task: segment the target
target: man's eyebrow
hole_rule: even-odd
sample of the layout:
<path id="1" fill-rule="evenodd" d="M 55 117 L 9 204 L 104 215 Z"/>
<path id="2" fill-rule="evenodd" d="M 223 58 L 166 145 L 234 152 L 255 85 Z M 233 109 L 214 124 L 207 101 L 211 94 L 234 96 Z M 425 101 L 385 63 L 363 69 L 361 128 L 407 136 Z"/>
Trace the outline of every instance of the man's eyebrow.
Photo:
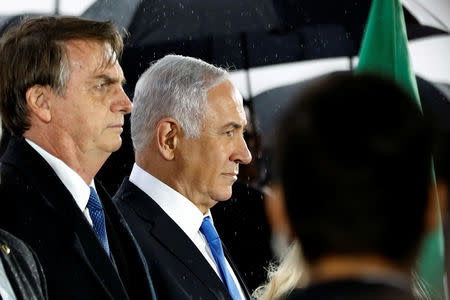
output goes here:
<path id="1" fill-rule="evenodd" d="M 105 74 L 101 74 L 95 77 L 97 79 L 101 79 L 107 84 L 112 84 L 120 82 L 122 86 L 126 84 L 126 79 L 124 78 L 123 77 L 121 81 L 120 78 L 112 77 Z"/>
<path id="2" fill-rule="evenodd" d="M 239 129 L 243 127 L 243 125 L 239 123 L 232 121 L 223 126 L 223 128 L 228 128 L 232 127 L 234 129 Z"/>

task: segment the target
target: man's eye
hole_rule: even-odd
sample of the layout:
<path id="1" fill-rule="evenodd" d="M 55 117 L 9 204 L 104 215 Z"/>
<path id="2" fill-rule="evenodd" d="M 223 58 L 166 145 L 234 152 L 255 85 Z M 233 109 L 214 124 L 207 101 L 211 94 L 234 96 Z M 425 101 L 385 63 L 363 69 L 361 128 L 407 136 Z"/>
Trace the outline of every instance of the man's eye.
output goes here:
<path id="1" fill-rule="evenodd" d="M 228 136 L 233 136 L 234 135 L 234 131 L 232 130 L 228 130 L 230 131 L 226 131 L 225 134 Z"/>
<path id="2" fill-rule="evenodd" d="M 97 90 L 98 89 L 102 89 L 107 85 L 105 83 L 102 83 L 98 84 L 95 86 Z"/>

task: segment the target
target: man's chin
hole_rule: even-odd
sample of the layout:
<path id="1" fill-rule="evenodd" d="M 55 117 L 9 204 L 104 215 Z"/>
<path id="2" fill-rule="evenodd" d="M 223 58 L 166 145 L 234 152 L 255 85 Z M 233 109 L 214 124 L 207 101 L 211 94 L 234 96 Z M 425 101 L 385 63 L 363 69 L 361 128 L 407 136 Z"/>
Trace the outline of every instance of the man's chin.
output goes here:
<path id="1" fill-rule="evenodd" d="M 217 193 L 213 199 L 218 202 L 226 201 L 230 199 L 232 196 L 232 190 L 230 186 L 229 191 L 224 191 L 220 193 Z"/>
<path id="2" fill-rule="evenodd" d="M 121 145 L 121 143 L 117 146 L 113 147 L 111 153 L 114 152 L 118 151 L 120 149 Z"/>
<path id="3" fill-rule="evenodd" d="M 122 144 L 122 139 L 120 137 L 113 142 L 112 142 L 106 147 L 106 151 L 111 153 L 115 152 L 119 150 Z"/>

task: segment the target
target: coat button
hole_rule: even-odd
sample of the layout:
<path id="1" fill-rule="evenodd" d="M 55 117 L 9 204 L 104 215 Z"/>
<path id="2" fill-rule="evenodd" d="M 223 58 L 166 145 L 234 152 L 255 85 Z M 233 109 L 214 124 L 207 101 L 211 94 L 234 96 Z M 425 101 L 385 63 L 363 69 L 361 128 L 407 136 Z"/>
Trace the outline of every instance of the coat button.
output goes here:
<path id="1" fill-rule="evenodd" d="M 6 254 L 10 254 L 11 250 L 10 249 L 6 244 L 2 244 L 1 247 L 2 249 Z"/>

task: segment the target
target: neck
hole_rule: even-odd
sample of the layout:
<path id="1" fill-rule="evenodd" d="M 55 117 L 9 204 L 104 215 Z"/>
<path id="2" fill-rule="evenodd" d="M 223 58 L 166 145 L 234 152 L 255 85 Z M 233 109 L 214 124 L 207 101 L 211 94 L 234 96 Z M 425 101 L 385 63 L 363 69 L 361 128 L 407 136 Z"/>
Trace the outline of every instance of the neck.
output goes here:
<path id="1" fill-rule="evenodd" d="M 208 206 L 208 201 L 194 201 L 193 193 L 189 193 L 189 184 L 185 182 L 179 174 L 180 173 L 175 162 L 164 160 L 157 151 L 151 151 L 150 147 L 141 152 L 136 152 L 135 156 L 136 164 L 141 168 L 147 172 L 182 195 L 190 201 L 205 215 L 213 205 Z"/>
<path id="2" fill-rule="evenodd" d="M 409 271 L 397 265 L 382 257 L 375 255 L 362 255 L 360 256 L 330 256 L 320 259 L 315 263 L 309 265 L 309 270 L 310 278 L 312 283 L 334 280 L 357 278 L 379 278 L 388 280 L 391 278 L 398 278 L 402 280 L 409 279 Z"/>
<path id="3" fill-rule="evenodd" d="M 65 139 L 62 137 L 55 137 L 49 138 L 49 135 L 37 134 L 30 129 L 30 130 L 24 133 L 24 137 L 32 141 L 49 153 L 62 161 L 79 175 L 88 186 L 91 183 L 93 179 L 110 154 L 104 152 L 102 153 L 84 152 L 75 144 L 71 140 Z"/>

